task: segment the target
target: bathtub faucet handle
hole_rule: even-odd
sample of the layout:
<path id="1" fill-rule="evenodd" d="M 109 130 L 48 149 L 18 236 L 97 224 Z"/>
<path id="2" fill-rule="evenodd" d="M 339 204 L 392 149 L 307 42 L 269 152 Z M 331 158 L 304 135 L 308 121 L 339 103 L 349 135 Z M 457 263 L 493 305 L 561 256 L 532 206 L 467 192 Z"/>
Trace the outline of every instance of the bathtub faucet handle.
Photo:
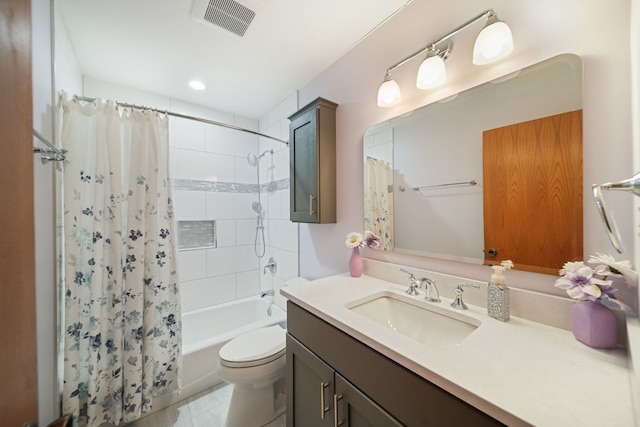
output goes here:
<path id="1" fill-rule="evenodd" d="M 266 274 L 267 269 L 273 274 L 275 274 L 277 270 L 277 265 L 275 259 L 272 257 L 270 257 L 268 261 L 268 264 L 264 266 L 263 270 L 263 274 Z"/>

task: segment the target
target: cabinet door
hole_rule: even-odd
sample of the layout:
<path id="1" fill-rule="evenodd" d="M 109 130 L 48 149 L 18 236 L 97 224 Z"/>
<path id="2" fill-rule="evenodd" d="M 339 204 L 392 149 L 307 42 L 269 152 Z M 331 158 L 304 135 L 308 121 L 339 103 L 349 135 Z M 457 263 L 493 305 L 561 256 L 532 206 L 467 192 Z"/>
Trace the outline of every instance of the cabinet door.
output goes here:
<path id="1" fill-rule="evenodd" d="M 317 161 L 318 157 L 317 144 L 317 109 L 313 109 L 292 120 L 290 127 L 290 178 L 291 186 L 290 190 L 291 220 L 297 222 L 315 223 L 319 222 L 318 211 L 318 180 Z"/>
<path id="2" fill-rule="evenodd" d="M 403 425 L 356 388 L 344 378 L 336 372 L 335 375 L 335 393 L 333 405 L 335 421 L 334 419 L 334 425 L 345 427 L 400 427 Z"/>
<path id="3" fill-rule="evenodd" d="M 333 426 L 333 418 L 332 401 L 334 393 L 333 372 L 331 368 L 292 337 L 287 334 L 287 349 L 286 372 L 287 391 L 286 395 L 287 403 L 287 427 L 310 427 Z"/>

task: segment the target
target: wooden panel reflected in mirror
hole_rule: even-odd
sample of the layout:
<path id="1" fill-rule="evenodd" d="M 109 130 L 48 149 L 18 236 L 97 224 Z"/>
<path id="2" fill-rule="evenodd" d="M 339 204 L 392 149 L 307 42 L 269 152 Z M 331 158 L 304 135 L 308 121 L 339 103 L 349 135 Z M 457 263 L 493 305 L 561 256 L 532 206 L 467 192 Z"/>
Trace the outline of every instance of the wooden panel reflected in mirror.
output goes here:
<path id="1" fill-rule="evenodd" d="M 483 132 L 483 175 L 484 187 L 483 196 L 484 218 L 485 264 L 499 264 L 501 260 L 510 259 L 522 270 L 555 275 L 565 262 L 582 259 L 583 237 L 583 204 L 582 185 L 582 109 L 490 130 Z"/>

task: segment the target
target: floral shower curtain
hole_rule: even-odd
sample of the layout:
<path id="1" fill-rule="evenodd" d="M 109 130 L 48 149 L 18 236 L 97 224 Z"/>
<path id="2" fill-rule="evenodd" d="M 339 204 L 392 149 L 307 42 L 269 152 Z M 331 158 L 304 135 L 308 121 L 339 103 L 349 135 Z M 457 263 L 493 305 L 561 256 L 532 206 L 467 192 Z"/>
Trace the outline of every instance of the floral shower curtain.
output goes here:
<path id="1" fill-rule="evenodd" d="M 115 424 L 132 421 L 151 409 L 153 397 L 178 387 L 178 376 L 181 360 L 181 328 L 174 226 L 169 171 L 168 116 L 159 113 L 119 107 L 114 103 L 101 100 L 86 104 L 68 99 L 64 93 L 61 97 L 61 144 L 68 152 L 63 172 L 64 254 L 65 291 L 63 308 L 64 358 L 63 413 L 74 413 L 80 425 L 95 426 L 108 422 Z"/>
<path id="2" fill-rule="evenodd" d="M 382 239 L 379 248 L 390 251 L 394 249 L 393 188 L 393 170 L 390 164 L 385 161 L 369 157 L 368 156 L 364 164 L 365 178 L 365 188 L 364 192 L 365 206 L 365 228 L 371 231 Z"/>

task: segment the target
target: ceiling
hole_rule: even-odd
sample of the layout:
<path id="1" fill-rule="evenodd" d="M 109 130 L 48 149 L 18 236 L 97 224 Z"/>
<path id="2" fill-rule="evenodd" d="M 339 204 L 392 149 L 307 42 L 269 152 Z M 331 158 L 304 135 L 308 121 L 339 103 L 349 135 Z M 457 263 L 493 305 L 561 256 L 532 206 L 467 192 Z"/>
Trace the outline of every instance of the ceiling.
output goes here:
<path id="1" fill-rule="evenodd" d="M 198 22 L 190 16 L 198 0 L 54 0 L 67 29 L 68 35 L 77 57 L 81 73 L 86 76 L 182 100 L 251 118 L 258 119 L 284 99 L 309 82 L 379 25 L 413 0 L 235 0 L 256 13 L 243 37 L 211 24 Z M 206 83 L 207 90 L 198 93 L 187 86 L 192 78 Z M 204 7 L 210 2 L 234 0 L 205 0 Z"/>

